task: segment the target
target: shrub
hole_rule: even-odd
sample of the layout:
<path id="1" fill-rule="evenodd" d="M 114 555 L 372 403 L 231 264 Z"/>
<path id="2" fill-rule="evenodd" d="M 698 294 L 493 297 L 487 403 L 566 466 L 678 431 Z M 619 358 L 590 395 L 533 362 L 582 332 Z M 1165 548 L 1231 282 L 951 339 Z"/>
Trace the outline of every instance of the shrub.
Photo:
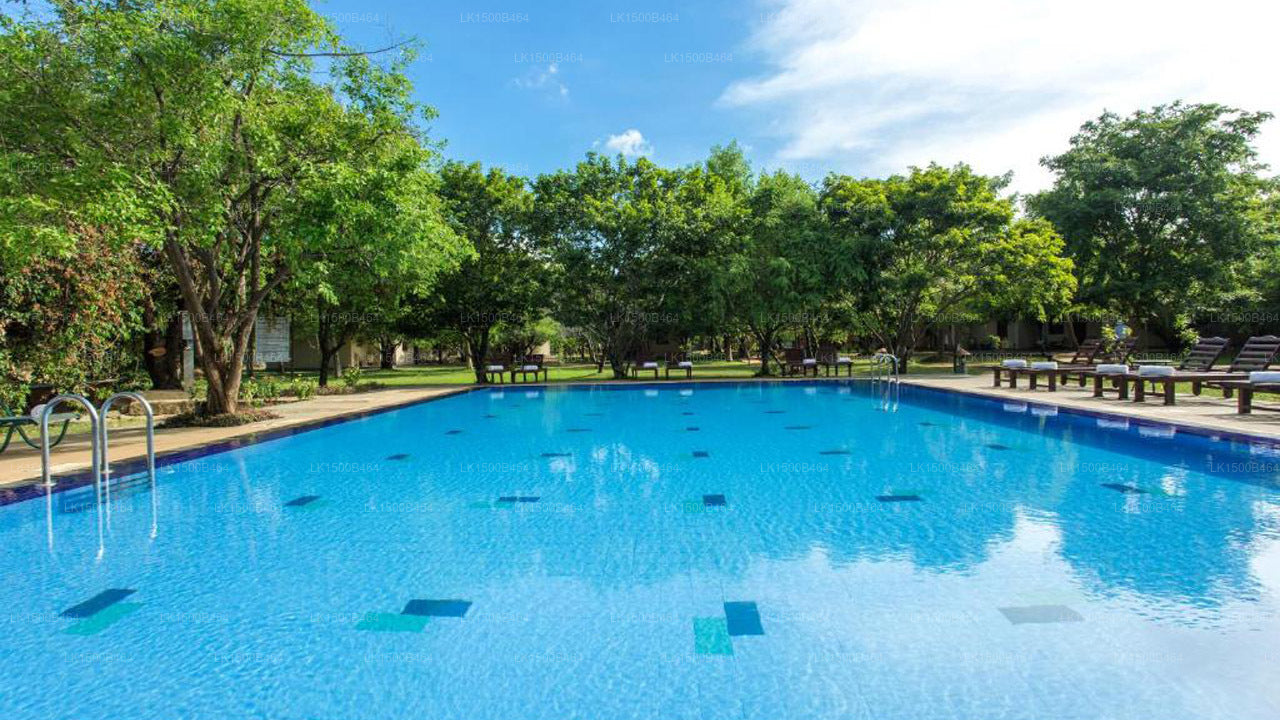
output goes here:
<path id="1" fill-rule="evenodd" d="M 361 369 L 357 366 L 352 366 L 345 369 L 342 374 L 342 380 L 346 387 L 353 390 L 359 386 L 362 375 Z"/>

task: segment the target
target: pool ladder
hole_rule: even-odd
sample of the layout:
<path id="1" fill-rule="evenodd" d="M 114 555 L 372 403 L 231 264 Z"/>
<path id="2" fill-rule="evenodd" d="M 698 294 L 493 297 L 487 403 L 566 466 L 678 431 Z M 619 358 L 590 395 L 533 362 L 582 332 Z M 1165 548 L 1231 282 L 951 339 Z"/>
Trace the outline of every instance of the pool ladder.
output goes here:
<path id="1" fill-rule="evenodd" d="M 896 411 L 900 392 L 900 379 L 899 375 L 900 361 L 898 356 L 885 352 L 875 354 L 872 358 L 872 373 L 871 378 L 873 393 L 879 393 L 879 406 L 881 410 L 891 412 Z"/>
<path id="2" fill-rule="evenodd" d="M 97 408 L 85 396 L 73 394 L 58 395 L 38 409 L 41 440 L 42 480 L 46 491 L 49 547 L 53 548 L 52 511 L 52 499 L 54 484 L 51 473 L 49 422 L 55 410 L 65 402 L 81 406 L 89 416 L 91 427 L 91 478 L 94 488 L 94 502 L 97 512 L 99 543 L 98 558 L 102 557 L 105 551 L 103 506 L 107 509 L 106 523 L 110 521 L 110 484 L 109 435 L 106 423 L 107 413 L 118 400 L 130 399 L 140 403 L 146 417 L 146 454 L 152 506 L 151 538 L 155 538 L 157 534 L 156 479 L 154 445 L 154 413 L 150 404 L 141 394 L 134 392 L 120 392 L 110 396 Z"/>

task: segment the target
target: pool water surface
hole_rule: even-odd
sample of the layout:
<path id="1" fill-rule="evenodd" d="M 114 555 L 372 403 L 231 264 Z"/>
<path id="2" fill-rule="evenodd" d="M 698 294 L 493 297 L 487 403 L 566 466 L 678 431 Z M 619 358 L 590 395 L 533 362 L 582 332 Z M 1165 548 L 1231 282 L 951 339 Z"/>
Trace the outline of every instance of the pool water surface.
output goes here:
<path id="1" fill-rule="evenodd" d="M 125 478 L 102 509 L 87 487 L 0 508 L 0 659 L 8 676 L 0 693 L 0 719 L 210 718 L 353 719 L 876 718 L 1274 719 L 1280 716 L 1280 453 L 1274 445 L 910 387 L 891 403 L 864 382 L 821 382 L 482 389 L 161 467 L 157 488 Z"/>

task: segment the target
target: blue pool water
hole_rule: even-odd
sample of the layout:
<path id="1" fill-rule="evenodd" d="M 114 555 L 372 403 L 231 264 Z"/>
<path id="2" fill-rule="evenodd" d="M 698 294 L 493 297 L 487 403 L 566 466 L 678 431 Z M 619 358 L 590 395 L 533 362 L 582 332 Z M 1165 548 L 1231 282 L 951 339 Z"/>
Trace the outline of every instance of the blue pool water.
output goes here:
<path id="1" fill-rule="evenodd" d="M 810 383 L 479 390 L 163 467 L 155 495 L 144 486 L 116 491 L 100 547 L 92 498 L 81 489 L 0 508 L 0 661 L 5 671 L 0 718 L 556 719 L 669 718 L 994 718 L 1273 719 L 1280 716 L 1280 454 L 1271 447 L 907 387 L 893 413 L 864 384 Z"/>

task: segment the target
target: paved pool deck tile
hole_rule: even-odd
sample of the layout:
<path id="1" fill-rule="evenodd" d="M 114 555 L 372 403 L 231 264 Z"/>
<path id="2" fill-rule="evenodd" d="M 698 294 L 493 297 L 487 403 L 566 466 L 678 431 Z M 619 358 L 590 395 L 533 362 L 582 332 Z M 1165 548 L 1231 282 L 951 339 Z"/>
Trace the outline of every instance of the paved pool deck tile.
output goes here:
<path id="1" fill-rule="evenodd" d="M 246 442 L 255 436 L 321 424 L 469 391 L 469 386 L 392 388 L 353 394 L 320 396 L 304 401 L 274 405 L 269 409 L 282 417 L 231 428 L 160 428 L 155 431 L 155 451 L 162 466 L 165 456 L 177 454 L 188 456 L 216 450 L 229 443 Z M 40 451 L 23 446 L 16 448 L 12 446 L 0 456 L 0 492 L 33 486 L 40 482 L 41 470 Z M 74 475 L 86 471 L 90 465 L 90 439 L 88 433 L 70 436 L 52 451 L 52 472 L 55 476 Z M 146 431 L 140 426 L 111 430 L 111 457 L 117 476 L 123 474 L 125 464 L 145 458 Z"/>
<path id="2" fill-rule="evenodd" d="M 1074 383 L 1059 387 L 1054 393 L 1042 388 L 1032 391 L 1023 386 L 1016 389 L 992 387 L 992 372 L 988 370 L 978 375 L 919 375 L 903 377 L 903 383 L 995 398 L 1013 403 L 1033 403 L 1117 415 L 1116 423 L 1131 418 L 1182 425 L 1210 432 L 1239 433 L 1280 440 L 1280 413 L 1256 412 L 1249 415 L 1237 415 L 1235 399 L 1223 399 L 1219 391 L 1207 390 L 1199 397 L 1186 393 L 1179 393 L 1176 406 L 1164 406 L 1159 398 L 1149 398 L 1143 403 L 1116 399 L 1114 394 L 1104 398 L 1093 398 L 1091 383 L 1083 388 Z M 1027 412 L 1040 408 L 1028 405 Z"/>

